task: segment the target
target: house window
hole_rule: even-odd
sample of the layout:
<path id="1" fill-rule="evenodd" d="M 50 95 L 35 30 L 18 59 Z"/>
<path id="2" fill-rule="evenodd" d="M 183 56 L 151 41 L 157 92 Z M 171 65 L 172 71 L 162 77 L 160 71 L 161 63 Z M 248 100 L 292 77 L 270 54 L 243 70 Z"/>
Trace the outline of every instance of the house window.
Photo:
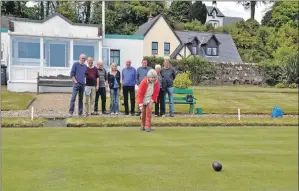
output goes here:
<path id="1" fill-rule="evenodd" d="M 102 58 L 104 66 L 104 68 L 107 68 L 105 69 L 109 68 L 109 48 L 104 48 L 103 46 L 102 51 Z"/>
<path id="2" fill-rule="evenodd" d="M 212 48 L 212 54 L 213 56 L 217 56 L 217 48 Z"/>
<path id="3" fill-rule="evenodd" d="M 1 55 L 1 60 L 4 60 L 3 56 L 4 54 L 4 46 L 5 45 L 1 44 L 1 53 L 0 57 Z"/>
<path id="4" fill-rule="evenodd" d="M 217 56 L 217 48 L 207 48 L 206 50 L 206 54 L 209 56 Z"/>
<path id="5" fill-rule="evenodd" d="M 110 50 L 110 63 L 112 64 L 114 61 L 119 67 L 120 65 L 120 50 Z"/>
<path id="6" fill-rule="evenodd" d="M 154 54 L 158 54 L 158 42 L 152 42 L 152 52 L 153 56 Z"/>
<path id="7" fill-rule="evenodd" d="M 88 59 L 88 57 L 94 58 L 93 59 L 94 61 L 95 57 L 95 47 L 92 45 L 75 45 L 74 43 L 73 50 L 73 59 L 75 60 L 79 60 L 79 58 L 80 54 L 84 53 Z"/>
<path id="8" fill-rule="evenodd" d="M 35 38 L 22 36 L 18 36 L 18 37 L 13 36 L 11 37 L 12 45 L 11 51 L 12 59 L 12 65 L 31 66 L 40 66 L 40 58 L 41 54 L 40 49 L 40 38 Z"/>
<path id="9" fill-rule="evenodd" d="M 40 43 L 30 42 L 18 42 L 18 58 L 40 59 Z"/>
<path id="10" fill-rule="evenodd" d="M 193 55 L 197 55 L 197 48 L 198 47 L 194 46 L 192 48 L 192 53 Z"/>
<path id="11" fill-rule="evenodd" d="M 170 43 L 166 43 L 165 41 L 164 46 L 164 55 L 169 55 L 170 53 Z"/>
<path id="12" fill-rule="evenodd" d="M 67 40 L 56 40 L 45 39 L 44 42 L 44 60 L 45 58 L 44 66 L 51 67 L 68 67 L 70 66 L 69 59 L 70 55 L 69 52 L 69 41 Z"/>

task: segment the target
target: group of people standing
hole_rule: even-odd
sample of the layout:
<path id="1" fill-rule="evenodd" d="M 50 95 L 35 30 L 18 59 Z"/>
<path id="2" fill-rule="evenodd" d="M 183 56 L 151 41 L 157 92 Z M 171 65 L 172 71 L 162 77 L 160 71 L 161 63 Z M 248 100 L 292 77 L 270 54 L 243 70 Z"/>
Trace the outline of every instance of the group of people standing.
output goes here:
<path id="1" fill-rule="evenodd" d="M 78 62 L 74 63 L 71 70 L 71 77 L 74 83 L 70 104 L 69 113 L 72 116 L 74 112 L 75 101 L 78 94 L 78 115 L 83 116 L 83 97 L 84 99 L 84 112 L 85 116 L 92 115 L 98 115 L 98 106 L 99 98 L 101 97 L 102 114 L 113 114 L 118 115 L 119 111 L 119 98 L 121 89 L 123 90 L 123 94 L 125 111 L 125 115 L 135 115 L 135 85 L 139 86 L 138 87 L 137 99 L 138 107 L 137 115 L 143 114 L 142 115 L 145 121 L 146 109 L 140 106 L 142 105 L 146 106 L 149 103 L 155 103 L 155 116 L 165 116 L 165 101 L 166 95 L 168 95 L 170 116 L 174 117 L 173 90 L 173 82 L 176 76 L 175 71 L 170 65 L 169 60 L 165 60 L 163 66 L 157 64 L 154 69 L 148 66 L 148 63 L 146 59 L 142 59 L 142 66 L 136 69 L 131 66 L 131 61 L 127 59 L 125 68 L 120 72 L 117 68 L 117 63 L 111 63 L 110 71 L 106 71 L 101 60 L 97 62 L 97 66 L 93 66 L 93 59 L 91 58 L 86 58 L 85 54 L 81 54 Z M 106 92 L 110 90 L 110 111 L 107 113 L 106 106 Z M 156 86 L 145 86 L 145 84 L 151 84 L 152 82 Z M 150 95 L 152 95 L 154 99 L 150 99 Z M 130 110 L 129 107 L 129 98 L 130 100 Z M 86 59 L 87 59 L 87 66 L 85 63 Z M 149 100 L 144 101 L 144 99 L 149 99 Z"/>

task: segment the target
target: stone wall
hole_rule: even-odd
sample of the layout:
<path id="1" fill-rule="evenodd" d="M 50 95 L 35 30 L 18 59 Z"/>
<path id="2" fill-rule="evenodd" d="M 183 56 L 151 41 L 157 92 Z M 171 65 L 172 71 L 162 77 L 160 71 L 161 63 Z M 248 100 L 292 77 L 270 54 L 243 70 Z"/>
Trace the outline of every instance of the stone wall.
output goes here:
<path id="1" fill-rule="evenodd" d="M 241 85 L 245 84 L 252 85 L 263 85 L 264 83 L 263 77 L 261 73 L 259 73 L 255 67 L 255 64 L 244 63 L 240 64 L 236 63 L 215 63 L 216 65 L 216 70 L 213 76 L 202 76 L 203 81 L 198 85 Z"/>

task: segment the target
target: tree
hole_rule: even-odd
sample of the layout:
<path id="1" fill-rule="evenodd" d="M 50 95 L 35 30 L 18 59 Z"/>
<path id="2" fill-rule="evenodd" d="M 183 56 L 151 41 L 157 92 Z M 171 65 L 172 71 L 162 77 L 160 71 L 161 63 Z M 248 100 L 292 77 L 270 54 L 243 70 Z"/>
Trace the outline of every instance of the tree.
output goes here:
<path id="1" fill-rule="evenodd" d="M 185 22 L 183 23 L 190 21 L 189 16 L 189 12 L 191 8 L 192 2 L 190 1 L 173 1 L 171 5 L 169 11 L 169 16 L 171 16 L 172 17 L 174 21 L 179 22 Z"/>
<path id="2" fill-rule="evenodd" d="M 251 16 L 250 18 L 253 19 L 255 18 L 255 10 L 258 5 L 258 4 L 263 3 L 261 4 L 266 4 L 270 2 L 268 1 L 258 1 L 260 2 L 256 1 L 238 1 L 238 4 L 241 4 L 247 12 L 247 10 L 250 10 Z"/>
<path id="3" fill-rule="evenodd" d="M 1 9 L 2 13 L 0 14 L 5 15 L 15 15 L 15 11 L 16 3 L 15 1 L 3 1 L 1 2 L 2 4 L 2 11 Z"/>
<path id="4" fill-rule="evenodd" d="M 288 23 L 291 27 L 296 28 L 298 28 L 298 2 L 289 2 L 283 1 L 281 2 L 275 2 L 274 6 L 273 4 L 272 15 L 272 21 L 276 29 L 280 28 L 282 25 Z"/>
<path id="5" fill-rule="evenodd" d="M 3 15 L 8 15 L 17 17 L 26 18 L 25 12 L 24 11 L 26 8 L 26 1 L 7 1 L 2 3 L 3 10 L 2 11 Z"/>
<path id="6" fill-rule="evenodd" d="M 74 2 L 68 1 L 64 2 L 60 2 L 57 7 L 56 9 L 56 13 L 57 12 L 61 14 L 65 17 L 69 19 L 70 21 L 74 22 L 78 22 L 78 19 L 76 14 L 75 13 L 75 7 Z"/>
<path id="7" fill-rule="evenodd" d="M 90 18 L 91 14 L 91 1 L 87 1 L 85 2 L 84 3 L 85 8 L 84 11 L 85 15 L 85 19 L 84 23 L 89 23 Z"/>
<path id="8" fill-rule="evenodd" d="M 205 25 L 201 25 L 203 24 L 199 21 L 195 19 L 196 20 L 194 20 L 191 22 L 189 22 L 184 24 L 184 28 L 185 30 L 196 31 L 202 32 L 207 30 L 207 26 Z"/>
<path id="9" fill-rule="evenodd" d="M 205 3 L 204 5 L 201 1 L 197 1 L 191 5 L 189 13 L 189 20 L 193 20 L 195 19 L 201 22 L 201 23 L 205 23 L 206 22 L 206 18 L 207 14 Z"/>
<path id="10" fill-rule="evenodd" d="M 271 10 L 267 11 L 262 19 L 261 24 L 264 26 L 274 26 L 272 20 L 272 8 Z"/>
<path id="11" fill-rule="evenodd" d="M 45 14 L 44 9 L 44 3 L 42 0 L 40 3 L 40 18 L 43 19 L 44 19 Z"/>

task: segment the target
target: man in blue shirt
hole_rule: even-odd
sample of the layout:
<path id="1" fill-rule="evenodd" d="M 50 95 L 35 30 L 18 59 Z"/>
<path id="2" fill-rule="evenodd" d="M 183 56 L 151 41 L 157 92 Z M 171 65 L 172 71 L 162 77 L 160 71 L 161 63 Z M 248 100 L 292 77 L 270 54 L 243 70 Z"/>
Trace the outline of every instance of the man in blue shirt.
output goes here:
<path id="1" fill-rule="evenodd" d="M 79 94 L 78 114 L 78 115 L 81 116 L 82 116 L 83 110 L 83 98 L 85 87 L 85 74 L 87 67 L 85 64 L 86 56 L 85 54 L 81 54 L 79 58 L 79 62 L 75 62 L 72 67 L 70 75 L 74 83 L 73 86 L 72 95 L 70 103 L 69 113 L 72 117 L 74 110 L 75 106 L 75 102 L 78 92 Z"/>
<path id="2" fill-rule="evenodd" d="M 130 94 L 130 102 L 131 108 L 130 112 L 132 116 L 134 116 L 135 110 L 135 88 L 136 74 L 136 70 L 135 68 L 131 66 L 131 62 L 132 61 L 128 60 L 126 62 L 126 69 L 125 67 L 122 71 L 123 94 L 124 98 L 125 115 L 129 115 L 128 98 L 128 94 Z"/>
<path id="3" fill-rule="evenodd" d="M 143 59 L 142 62 L 142 66 L 137 69 L 136 78 L 136 82 L 138 86 L 139 86 L 142 80 L 146 77 L 147 77 L 147 74 L 150 69 L 152 69 L 152 68 L 148 66 L 148 61 L 145 59 Z M 138 109 L 137 116 L 140 116 L 141 112 L 139 106 Z"/>

